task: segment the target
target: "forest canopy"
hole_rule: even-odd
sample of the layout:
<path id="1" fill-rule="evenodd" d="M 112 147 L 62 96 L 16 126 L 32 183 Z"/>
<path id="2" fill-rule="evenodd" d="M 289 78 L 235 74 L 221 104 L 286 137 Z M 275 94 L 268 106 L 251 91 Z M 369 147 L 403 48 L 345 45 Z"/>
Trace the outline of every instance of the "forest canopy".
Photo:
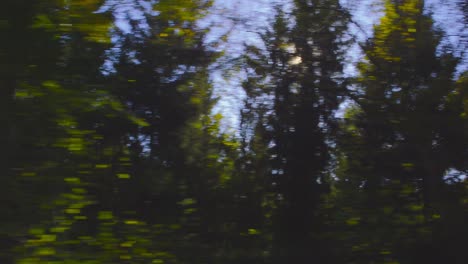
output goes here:
<path id="1" fill-rule="evenodd" d="M 244 19 L 241 12 L 255 12 L 256 2 L 225 1 L 230 8 L 221 9 L 219 0 L 3 0 L 0 19 L 0 107 L 1 137 L 0 160 L 0 263 L 89 263 L 234 263 L 395 263 L 466 263 L 468 238 L 468 137 L 467 4 L 461 0 L 442 6 L 444 1 L 402 0 L 308 0 L 272 1 L 257 22 Z M 456 16 L 440 18 L 433 10 L 443 7 Z M 357 12 L 358 5 L 376 7 L 380 11 Z M 236 108 L 223 109 L 234 98 Z M 361 21 L 374 21 L 373 27 L 366 27 Z M 232 99 L 220 90 L 236 95 Z"/>

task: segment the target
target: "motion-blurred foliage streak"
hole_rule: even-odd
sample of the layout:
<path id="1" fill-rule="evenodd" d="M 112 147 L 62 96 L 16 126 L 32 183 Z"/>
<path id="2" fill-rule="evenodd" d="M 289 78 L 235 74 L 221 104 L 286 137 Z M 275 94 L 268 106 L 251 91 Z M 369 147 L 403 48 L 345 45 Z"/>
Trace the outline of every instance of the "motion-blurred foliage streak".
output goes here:
<path id="1" fill-rule="evenodd" d="M 463 58 L 456 57 L 458 47 L 443 44 L 444 30 L 436 27 L 423 0 L 383 0 L 384 15 L 374 27 L 372 37 L 359 44 L 365 57 L 357 64 L 358 76 L 347 78 L 343 71 L 347 59 L 345 51 L 354 43 L 352 10 L 348 10 L 337 0 L 294 0 L 286 11 L 279 5 L 268 28 L 258 30 L 261 46 L 246 46 L 244 54 L 230 62 L 230 50 L 214 51 L 229 37 L 225 34 L 219 42 L 206 43 L 210 27 L 198 22 L 212 11 L 212 0 L 4 0 L 0 11 L 0 51 L 0 263 L 282 263 L 465 263 L 468 258 L 466 249 L 468 208 L 468 74 L 455 72 Z M 215 98 L 213 81 L 217 68 L 231 68 L 226 75 L 236 79 L 245 93 L 238 131 L 232 134 L 222 131 L 223 117 L 212 110 L 221 98 Z M 343 118 L 336 112 L 347 103 Z M 460 3 L 461 11 L 466 21 L 466 6 Z"/>

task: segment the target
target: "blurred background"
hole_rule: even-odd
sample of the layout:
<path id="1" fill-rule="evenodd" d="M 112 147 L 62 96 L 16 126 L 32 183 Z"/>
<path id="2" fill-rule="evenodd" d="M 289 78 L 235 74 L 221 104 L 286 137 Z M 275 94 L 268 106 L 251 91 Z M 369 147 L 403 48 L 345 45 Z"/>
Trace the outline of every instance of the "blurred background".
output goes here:
<path id="1" fill-rule="evenodd" d="M 468 77 L 467 45 L 468 5 L 464 0 L 223 0 L 4 0 L 0 12 L 0 229 L 0 263 L 94 264 L 99 263 L 256 263 L 402 263 L 466 263 L 468 238 Z"/>

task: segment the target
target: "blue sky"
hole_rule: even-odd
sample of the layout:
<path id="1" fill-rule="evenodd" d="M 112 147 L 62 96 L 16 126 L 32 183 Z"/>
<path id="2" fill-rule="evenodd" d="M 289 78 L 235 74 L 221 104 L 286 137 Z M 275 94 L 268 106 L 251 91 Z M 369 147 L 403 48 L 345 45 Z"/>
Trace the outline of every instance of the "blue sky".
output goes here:
<path id="1" fill-rule="evenodd" d="M 228 55 L 234 57 L 241 53 L 244 44 L 262 45 L 256 33 L 260 29 L 267 27 L 274 14 L 273 5 L 280 5 L 287 11 L 291 9 L 291 0 L 215 0 L 210 15 L 199 23 L 203 27 L 210 27 L 211 31 L 206 41 L 211 43 L 229 30 L 230 36 L 227 42 L 221 48 L 227 51 Z M 221 71 L 214 71 L 212 77 L 215 88 L 215 95 L 220 97 L 220 101 L 213 111 L 224 114 L 224 127 L 234 131 L 237 127 L 239 110 L 242 106 L 243 92 L 240 88 L 241 78 L 232 78 L 228 80 L 221 78 Z M 467 35 L 465 27 L 456 21 L 462 17 L 456 6 L 455 0 L 426 0 L 426 5 L 432 12 L 437 25 L 443 28 L 450 37 L 444 38 L 444 43 L 449 43 L 461 50 L 466 50 Z M 354 19 L 365 32 L 363 32 L 353 25 L 350 26 L 350 32 L 357 35 L 361 41 L 372 36 L 372 27 L 379 19 L 382 14 L 383 0 L 341 0 L 342 5 L 351 10 Z M 113 6 L 118 27 L 130 34 L 130 28 L 126 22 L 127 17 L 136 20 L 141 20 L 144 12 L 151 12 L 151 0 L 107 0 L 105 6 L 99 11 L 106 11 L 106 7 Z M 346 57 L 345 74 L 351 76 L 357 73 L 354 66 L 362 57 L 359 47 L 356 45 L 348 49 Z M 467 70 L 467 59 L 465 54 L 465 61 L 459 66 L 459 71 Z M 462 32 L 465 39 L 458 37 Z M 135 3 L 139 4 L 139 9 L 135 8 Z M 142 28 L 149 27 L 144 22 Z"/>
<path id="2" fill-rule="evenodd" d="M 219 22 L 219 28 L 215 28 L 212 32 L 211 38 L 215 39 L 220 33 L 232 28 L 233 24 L 237 21 L 242 21 L 232 31 L 228 42 L 224 48 L 230 51 L 230 55 L 242 52 L 242 43 L 261 45 L 261 41 L 258 38 L 255 32 L 264 27 L 268 26 L 274 14 L 273 7 L 276 4 L 282 6 L 285 11 L 291 10 L 292 5 L 290 0 L 278 0 L 274 1 L 262 0 L 219 0 L 215 1 L 213 17 L 208 18 Z M 221 98 L 219 103 L 214 110 L 216 112 L 221 112 L 225 118 L 224 123 L 224 127 L 231 131 L 235 131 L 239 122 L 238 114 L 242 106 L 242 101 L 244 94 L 240 87 L 240 78 L 234 78 L 227 80 L 221 78 L 219 73 L 214 73 L 215 94 Z M 361 39 L 370 36 L 373 24 L 377 22 L 380 16 L 380 6 L 375 4 L 373 0 L 341 0 L 342 4 L 353 11 L 354 19 L 369 35 L 365 36 L 355 27 L 351 27 L 353 33 L 359 35 Z M 347 75 L 352 75 L 356 74 L 354 63 L 358 61 L 361 57 L 359 49 L 356 45 L 348 50 L 345 70 Z M 229 20 L 234 17 L 235 21 Z"/>
<path id="3" fill-rule="evenodd" d="M 234 27 L 228 42 L 225 47 L 231 55 L 242 51 L 242 43 L 261 44 L 254 32 L 266 26 L 273 15 L 273 5 L 280 4 L 287 10 L 291 8 L 291 0 L 216 0 L 214 6 L 214 14 L 207 19 L 212 19 L 217 22 L 217 27 L 213 28 L 211 38 L 215 39 L 220 33 L 232 28 L 235 22 L 243 21 Z M 426 8 L 432 12 L 436 25 L 444 29 L 448 36 L 442 42 L 451 44 L 459 50 L 467 49 L 461 45 L 466 42 L 467 34 L 462 24 L 456 22 L 461 18 L 461 12 L 457 9 L 455 0 L 426 0 Z M 237 128 L 239 111 L 242 106 L 243 92 L 239 87 L 240 83 L 239 79 L 223 80 L 218 73 L 214 73 L 213 77 L 216 93 L 221 99 L 214 111 L 222 113 L 225 117 L 224 126 L 233 130 Z M 353 25 L 349 26 L 351 33 L 357 35 L 360 40 L 371 37 L 373 25 L 379 22 L 383 9 L 383 0 L 341 0 L 342 5 L 351 10 L 354 21 L 358 23 L 363 32 Z M 354 64 L 363 57 L 359 47 L 355 45 L 349 49 L 346 56 L 345 75 L 352 76 L 357 74 Z M 467 59 L 465 54 L 464 62 L 459 67 L 459 72 L 467 70 Z M 457 36 L 465 34 L 465 41 Z M 344 104 L 341 109 L 345 108 Z"/>

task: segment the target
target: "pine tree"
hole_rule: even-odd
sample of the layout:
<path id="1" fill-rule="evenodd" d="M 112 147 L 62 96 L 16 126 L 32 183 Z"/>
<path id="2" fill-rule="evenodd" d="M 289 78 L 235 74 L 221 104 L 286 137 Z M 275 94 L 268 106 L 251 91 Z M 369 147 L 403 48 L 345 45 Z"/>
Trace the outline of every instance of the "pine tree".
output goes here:
<path id="1" fill-rule="evenodd" d="M 424 1 L 385 1 L 385 15 L 374 29 L 374 37 L 364 44 L 365 60 L 359 64 L 360 75 L 356 81 L 358 89 L 354 96 L 358 99 L 356 107 L 349 113 L 340 146 L 341 154 L 338 189 L 342 196 L 339 207 L 346 208 L 336 216 L 346 223 L 348 232 L 343 236 L 352 250 L 348 258 L 360 261 L 394 261 L 409 263 L 417 261 L 433 262 L 450 260 L 455 263 L 461 259 L 459 254 L 449 253 L 438 238 L 449 214 L 446 210 L 449 203 L 445 198 L 451 188 L 444 183 L 444 177 L 450 168 L 462 168 L 459 157 L 466 155 L 465 141 L 456 127 L 466 122 L 459 119 L 460 111 L 451 109 L 449 100 L 456 88 L 453 78 L 458 60 L 444 50 L 438 54 L 437 49 L 443 33 L 434 27 L 430 15 L 423 12 Z M 459 148 L 452 145 L 454 140 L 459 143 Z"/>
<path id="2" fill-rule="evenodd" d="M 327 193 L 327 177 L 334 132 L 336 128 L 333 112 L 337 109 L 344 94 L 344 88 L 340 77 L 342 72 L 341 53 L 344 44 L 341 37 L 347 27 L 348 17 L 347 13 L 337 1 L 294 1 L 295 6 L 292 16 L 295 25 L 290 25 L 285 15 L 279 11 L 272 29 L 262 35 L 267 54 L 256 52 L 251 54 L 258 59 L 249 59 L 253 74 L 264 77 L 259 97 L 254 90 L 246 91 L 248 95 L 259 98 L 272 98 L 267 121 L 257 120 L 264 128 L 268 144 L 270 182 L 276 186 L 278 208 L 274 222 L 274 244 L 273 255 L 274 261 L 281 263 L 288 261 L 303 263 L 316 260 L 324 261 L 327 247 L 319 232 L 323 226 L 323 220 L 319 210 L 323 194 Z"/>

